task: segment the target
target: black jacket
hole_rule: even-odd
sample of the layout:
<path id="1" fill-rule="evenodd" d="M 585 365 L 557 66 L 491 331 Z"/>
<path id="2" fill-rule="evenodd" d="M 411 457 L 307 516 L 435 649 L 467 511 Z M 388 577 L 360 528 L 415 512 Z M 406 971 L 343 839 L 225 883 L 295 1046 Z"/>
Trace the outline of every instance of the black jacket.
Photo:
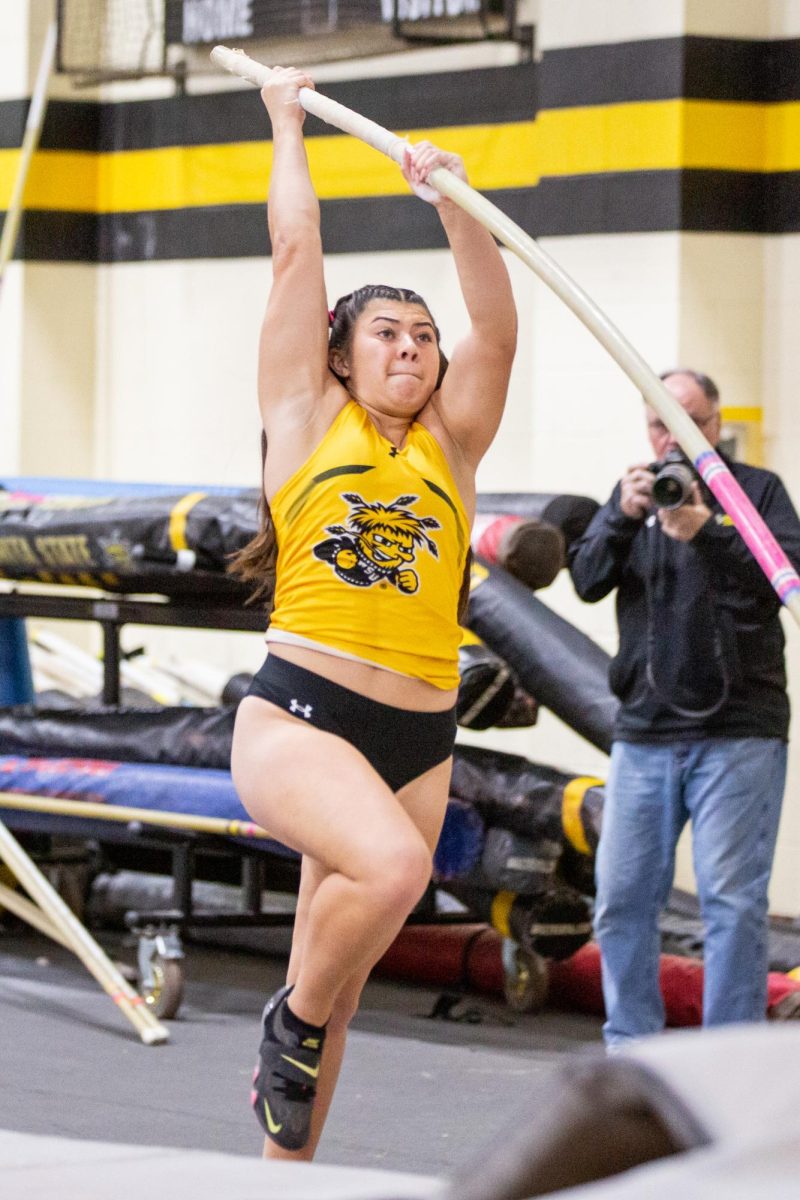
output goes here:
<path id="1" fill-rule="evenodd" d="M 780 602 L 734 525 L 707 489 L 702 490 L 713 516 L 688 544 L 664 535 L 655 516 L 642 521 L 625 517 L 619 506 L 620 484 L 595 516 L 583 536 L 569 548 L 569 567 L 578 596 L 591 603 L 601 599 L 615 588 L 620 648 L 609 669 L 609 684 L 621 701 L 614 732 L 616 740 L 638 742 L 714 736 L 787 738 L 789 722 L 783 632 L 779 618 Z M 729 468 L 797 570 L 800 565 L 800 521 L 780 479 L 771 472 L 726 460 Z"/>

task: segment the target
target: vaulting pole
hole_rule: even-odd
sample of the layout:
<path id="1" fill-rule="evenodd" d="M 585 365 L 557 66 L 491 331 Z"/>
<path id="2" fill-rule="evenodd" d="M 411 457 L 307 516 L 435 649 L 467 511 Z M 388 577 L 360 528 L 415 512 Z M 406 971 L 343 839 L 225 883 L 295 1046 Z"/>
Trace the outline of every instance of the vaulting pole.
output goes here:
<path id="1" fill-rule="evenodd" d="M 147 1007 L 144 998 L 135 991 L 55 890 L 7 828 L 0 821 L 0 860 L 6 864 L 25 889 L 35 906 L 29 902 L 17 902 L 3 893 L 8 907 L 76 955 L 130 1022 L 143 1042 L 150 1046 L 168 1041 L 169 1032 Z M 36 906 L 37 912 L 28 911 Z"/>
<path id="2" fill-rule="evenodd" d="M 732 520 L 782 602 L 800 625 L 800 577 L 761 517 L 713 447 L 643 358 L 591 299 L 529 236 L 488 200 L 445 168 L 436 168 L 429 177 L 430 184 L 485 226 L 499 241 L 518 256 L 568 306 L 610 354 L 667 426 L 697 471 Z M 311 89 L 302 87 L 297 95 L 304 110 L 401 163 L 408 142 L 366 118 Z M 219 46 L 210 51 L 213 63 L 261 88 L 269 78 L 270 69 L 251 59 L 241 51 Z"/>
<path id="3" fill-rule="evenodd" d="M 25 126 L 19 164 L 0 239 L 0 287 L 2 282 L 5 269 L 13 255 L 23 208 L 24 193 L 32 158 L 39 141 L 46 109 L 47 93 L 55 56 L 57 41 L 57 26 L 54 20 L 47 31 Z"/>
<path id="4" fill-rule="evenodd" d="M 270 839 L 270 834 L 253 822 L 134 807 L 35 795 L 26 793 L 0 792 L 0 810 L 5 809 L 42 813 L 61 816 L 72 816 L 84 819 L 130 824 L 135 823 L 174 830 L 184 830 L 228 837 Z"/>

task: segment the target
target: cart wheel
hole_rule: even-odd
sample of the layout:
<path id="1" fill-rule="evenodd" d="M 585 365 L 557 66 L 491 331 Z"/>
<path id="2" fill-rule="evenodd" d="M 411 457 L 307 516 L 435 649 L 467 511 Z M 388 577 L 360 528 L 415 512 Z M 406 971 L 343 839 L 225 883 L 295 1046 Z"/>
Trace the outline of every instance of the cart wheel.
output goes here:
<path id="1" fill-rule="evenodd" d="M 183 998 L 185 977 L 182 961 L 174 959 L 167 959 L 156 953 L 152 959 L 150 965 L 152 980 L 150 987 L 142 993 L 146 1003 L 151 1010 L 159 1019 L 168 1020 L 176 1016 Z"/>
<path id="2" fill-rule="evenodd" d="M 542 1009 L 546 1001 L 548 989 L 548 970 L 546 961 L 539 955 L 516 946 L 504 965 L 504 990 L 506 1001 L 511 1009 L 520 1013 L 538 1012 Z"/>

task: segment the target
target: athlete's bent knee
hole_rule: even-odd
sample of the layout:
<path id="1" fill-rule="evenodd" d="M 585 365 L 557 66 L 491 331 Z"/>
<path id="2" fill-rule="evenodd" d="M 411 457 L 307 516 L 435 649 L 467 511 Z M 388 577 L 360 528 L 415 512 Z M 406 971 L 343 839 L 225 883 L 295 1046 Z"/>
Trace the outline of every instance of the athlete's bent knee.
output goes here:
<path id="1" fill-rule="evenodd" d="M 402 911 L 409 912 L 417 903 L 430 882 L 432 867 L 432 857 L 421 835 L 415 838 L 410 837 L 383 849 L 372 863 L 372 885 L 381 897 L 379 901 L 390 912 Z"/>

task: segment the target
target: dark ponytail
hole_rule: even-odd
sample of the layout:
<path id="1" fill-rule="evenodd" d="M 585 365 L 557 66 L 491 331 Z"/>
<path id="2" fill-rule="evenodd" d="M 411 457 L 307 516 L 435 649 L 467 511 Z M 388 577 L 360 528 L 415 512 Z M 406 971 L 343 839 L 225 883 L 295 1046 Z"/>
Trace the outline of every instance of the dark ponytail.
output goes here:
<path id="1" fill-rule="evenodd" d="M 261 472 L 262 486 L 258 508 L 259 526 L 256 536 L 240 550 L 231 556 L 228 572 L 245 582 L 252 582 L 256 585 L 247 603 L 264 602 L 267 610 L 271 609 L 274 589 L 277 546 L 269 505 L 263 490 L 263 475 L 267 449 L 267 434 L 261 430 Z"/>

